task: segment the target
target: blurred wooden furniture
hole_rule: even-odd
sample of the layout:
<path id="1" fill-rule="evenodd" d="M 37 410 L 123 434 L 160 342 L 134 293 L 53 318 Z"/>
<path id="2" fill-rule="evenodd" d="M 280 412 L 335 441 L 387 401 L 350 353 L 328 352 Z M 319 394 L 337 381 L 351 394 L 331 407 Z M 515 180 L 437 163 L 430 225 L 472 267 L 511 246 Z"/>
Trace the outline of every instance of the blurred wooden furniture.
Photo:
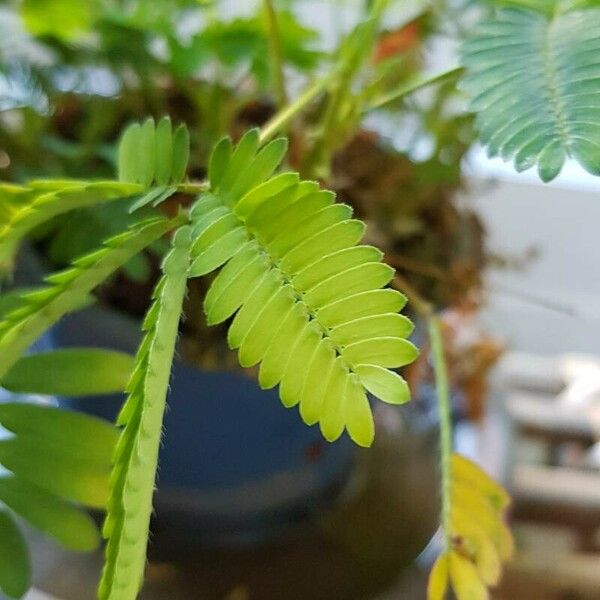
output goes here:
<path id="1" fill-rule="evenodd" d="M 590 552 L 599 551 L 596 535 L 600 526 L 600 473 L 574 470 L 569 468 L 521 465 L 515 468 L 513 475 L 512 490 L 514 505 L 512 516 L 516 520 L 539 522 L 570 527 L 577 534 L 578 550 L 582 552 Z M 598 567 L 600 572 L 600 557 L 597 557 Z"/>
<path id="2" fill-rule="evenodd" d="M 552 524 L 570 528 L 577 536 L 577 551 L 588 552 L 600 550 L 595 537 L 600 527 L 600 471 L 566 466 L 562 463 L 565 448 L 572 455 L 585 456 L 586 451 L 598 441 L 598 435 L 585 411 L 574 408 L 557 399 L 558 394 L 564 387 L 556 359 L 518 355 L 503 365 L 504 371 L 502 375 L 506 393 L 505 409 L 510 421 L 513 434 L 513 447 L 517 448 L 529 439 L 539 442 L 544 446 L 543 461 L 535 465 L 517 462 L 510 467 L 509 484 L 513 498 L 513 520 Z"/>
<path id="3" fill-rule="evenodd" d="M 547 452 L 546 464 L 555 466 L 559 465 L 559 454 L 560 446 L 565 443 L 576 444 L 583 450 L 590 448 L 597 440 L 597 435 L 586 415 L 576 411 L 572 408 L 556 401 L 554 396 L 518 391 L 508 396 L 506 403 L 506 409 L 518 437 L 524 437 L 533 438 L 545 443 Z"/>
<path id="4" fill-rule="evenodd" d="M 542 557 L 533 553 L 521 553 L 509 565 L 504 576 L 501 588 L 493 597 L 498 600 L 600 600 L 600 573 L 598 556 L 587 554 L 571 554 L 563 556 L 559 559 L 548 557 Z"/>

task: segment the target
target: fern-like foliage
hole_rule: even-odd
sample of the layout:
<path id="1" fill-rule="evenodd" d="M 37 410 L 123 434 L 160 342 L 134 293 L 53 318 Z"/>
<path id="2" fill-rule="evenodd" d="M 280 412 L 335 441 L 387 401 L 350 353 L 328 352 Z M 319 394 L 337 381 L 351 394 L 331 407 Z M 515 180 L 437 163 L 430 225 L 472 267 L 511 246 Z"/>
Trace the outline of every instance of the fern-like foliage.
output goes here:
<path id="1" fill-rule="evenodd" d="M 140 185 L 113 181 L 97 182 L 48 180 L 50 181 L 31 181 L 25 187 L 8 184 L 0 184 L 0 274 L 9 272 L 12 267 L 14 255 L 19 243 L 29 232 L 42 223 L 58 215 L 74 209 L 88 207 L 117 198 L 121 198 L 138 194 L 144 190 Z"/>
<path id="2" fill-rule="evenodd" d="M 128 386 L 128 398 L 116 422 L 124 427 L 115 455 L 111 483 L 111 493 L 103 533 L 108 539 L 105 564 L 98 594 L 101 600 L 119 600 L 134 598 L 139 590 L 143 579 L 149 525 L 160 438 L 170 373 L 189 269 L 190 228 L 186 226 L 179 229 L 174 236 L 172 249 L 163 262 L 163 275 L 155 288 L 152 305 L 145 319 L 143 327 L 146 332 L 136 358 L 136 366 Z"/>
<path id="3" fill-rule="evenodd" d="M 156 206 L 169 197 L 175 192 L 185 176 L 189 155 L 189 133 L 185 124 L 180 124 L 173 130 L 170 118 L 165 116 L 156 124 L 151 117 L 142 124 L 135 122 L 129 125 L 120 139 L 118 153 L 118 173 L 120 181 L 137 183 L 145 189 L 155 186 L 135 202 L 131 208 L 132 212 L 148 204 Z"/>
<path id="4" fill-rule="evenodd" d="M 585 7 L 569 1 L 560 0 L 556 2 L 544 2 L 545 9 L 508 8 L 498 11 L 496 16 L 480 24 L 474 36 L 464 43 L 462 52 L 467 74 L 461 84 L 471 97 L 471 108 L 476 114 L 481 141 L 487 146 L 489 156 L 500 156 L 505 160 L 513 160 L 518 172 L 537 165 L 541 179 L 548 182 L 558 175 L 567 157 L 572 157 L 591 173 L 600 175 L 600 64 L 597 59 L 600 48 L 600 7 Z"/>
<path id="5" fill-rule="evenodd" d="M 64 315 L 86 303 L 90 292 L 121 266 L 150 244 L 165 234 L 176 222 L 161 218 L 154 218 L 140 223 L 129 230 L 106 241 L 103 247 L 92 253 L 75 260 L 71 267 L 46 278 L 48 286 L 24 296 L 20 306 L 6 315 L 0 324 L 0 378 L 2 378 L 19 358 L 39 336 L 56 322 Z"/>
<path id="6" fill-rule="evenodd" d="M 152 118 L 142 124 L 132 123 L 125 131 L 119 143 L 118 156 L 119 181 L 37 180 L 29 182 L 24 186 L 0 183 L 0 276 L 11 271 L 19 242 L 34 228 L 56 216 L 75 209 L 90 207 L 111 200 L 140 196 L 132 206 L 132 210 L 151 203 L 157 205 L 177 191 L 187 187 L 183 183 L 189 156 L 189 134 L 185 125 L 180 125 L 173 130 L 170 119 L 166 116 L 156 125 Z"/>
<path id="7" fill-rule="evenodd" d="M 295 173 L 284 173 L 271 177 L 286 151 L 285 140 L 276 140 L 260 150 L 257 130 L 247 132 L 235 149 L 228 138 L 221 141 L 214 150 L 209 167 L 210 191 L 201 197 L 191 211 L 193 238 L 191 276 L 202 276 L 222 266 L 206 297 L 205 308 L 209 324 L 220 323 L 235 315 L 228 332 L 229 347 L 238 349 L 240 364 L 246 367 L 260 363 L 259 382 L 264 389 L 279 384 L 280 398 L 286 407 L 298 406 L 306 424 L 319 423 L 325 439 L 336 440 L 346 427 L 354 442 L 367 447 L 373 440 L 374 424 L 366 391 L 384 401 L 399 404 L 410 399 L 407 383 L 391 369 L 408 364 L 418 355 L 415 347 L 404 338 L 413 330 L 409 319 L 396 313 L 405 305 L 405 296 L 386 287 L 395 271 L 381 262 L 382 253 L 373 247 L 357 245 L 364 233 L 364 224 L 353 218 L 350 206 L 334 203 L 334 195 L 310 181 L 300 181 Z"/>
<path id="8" fill-rule="evenodd" d="M 137 183 L 147 188 L 154 184 L 162 186 L 181 182 L 185 176 L 189 155 L 189 134 L 185 125 L 181 124 L 173 131 L 171 122 L 168 117 L 164 117 L 156 124 L 153 118 L 148 119 L 142 124 L 135 122 L 129 125 L 124 132 L 119 145 L 118 165 L 119 181 Z"/>
<path id="9" fill-rule="evenodd" d="M 458 600 L 488 600 L 488 587 L 495 587 L 501 578 L 502 563 L 512 556 L 514 543 L 510 531 L 505 522 L 506 511 L 510 503 L 510 498 L 504 489 L 487 475 L 474 463 L 457 454 L 453 454 L 451 465 L 452 480 L 450 489 L 451 507 L 449 522 L 450 531 L 444 532 L 451 541 L 450 547 L 437 559 L 431 572 L 428 587 L 428 600 L 445 600 L 450 585 Z"/>
<path id="10" fill-rule="evenodd" d="M 0 407 L 0 425 L 10 432 L 10 437 L 0 440 L 0 464 L 10 471 L 0 477 L 0 588 L 8 597 L 21 598 L 30 587 L 31 567 L 27 546 L 15 521 L 15 516 L 24 520 L 68 549 L 87 552 L 96 548 L 100 539 L 93 519 L 74 503 L 100 508 L 106 506 L 111 458 L 117 439 L 117 429 L 102 420 L 85 415 L 50 407 L 15 403 L 2 403 Z"/>

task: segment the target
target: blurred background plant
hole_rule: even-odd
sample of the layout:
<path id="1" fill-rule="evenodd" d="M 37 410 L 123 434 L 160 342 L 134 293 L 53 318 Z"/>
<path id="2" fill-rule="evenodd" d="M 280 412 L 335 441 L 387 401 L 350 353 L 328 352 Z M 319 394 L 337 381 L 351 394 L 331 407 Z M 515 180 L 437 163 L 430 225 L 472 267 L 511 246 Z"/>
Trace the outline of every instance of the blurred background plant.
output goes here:
<path id="1" fill-rule="evenodd" d="M 236 138 L 250 126 L 263 124 L 308 82 L 313 82 L 334 65 L 342 71 L 334 86 L 325 82 L 325 92 L 310 110 L 287 126 L 292 143 L 287 161 L 306 177 L 322 180 L 368 224 L 367 240 L 382 248 L 404 282 L 439 309 L 476 312 L 481 296 L 481 276 L 488 259 L 483 226 L 475 213 L 459 203 L 458 192 L 465 186 L 460 165 L 475 138 L 471 119 L 456 88 L 457 72 L 432 62 L 433 50 L 445 45 L 451 49 L 473 10 L 482 11 L 481 4 L 466 0 L 431 3 L 391 4 L 382 22 L 383 2 L 369 21 L 370 2 L 334 2 L 325 7 L 309 0 L 286 0 L 273 15 L 269 2 L 248 3 L 240 10 L 238 3 L 185 0 L 126 0 L 79 2 L 71 0 L 27 0 L 0 3 L 0 177 L 18 182 L 33 177 L 109 177 L 114 171 L 116 138 L 127 122 L 142 115 L 170 115 L 174 122 L 186 122 L 192 134 L 191 179 L 203 178 L 209 148 L 226 133 Z M 37 246 L 54 266 L 61 266 L 119 229 L 130 217 L 121 205 L 111 204 L 62 216 L 37 233 Z M 207 284 L 193 281 L 188 300 L 187 332 L 186 356 L 204 369 L 236 369 L 238 364 L 225 345 L 223 331 L 205 326 L 200 307 Z M 140 317 L 147 307 L 163 248 L 160 244 L 137 259 L 98 292 L 102 299 L 117 308 Z M 340 11 L 335 31 L 322 31 L 317 15 L 324 10 Z M 418 89 L 436 70 L 444 73 L 438 84 Z M 306 16 L 315 13 L 314 23 L 306 23 Z M 489 361 L 479 363 L 484 374 Z"/>

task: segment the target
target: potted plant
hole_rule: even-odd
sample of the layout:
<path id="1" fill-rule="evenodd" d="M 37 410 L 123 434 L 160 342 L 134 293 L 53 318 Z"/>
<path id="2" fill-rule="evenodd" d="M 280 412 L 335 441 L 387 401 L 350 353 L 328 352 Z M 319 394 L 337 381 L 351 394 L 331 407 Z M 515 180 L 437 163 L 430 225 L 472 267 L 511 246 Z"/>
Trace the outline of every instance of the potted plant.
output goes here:
<path id="1" fill-rule="evenodd" d="M 192 126 L 192 157 L 188 171 L 201 177 L 206 171 L 206 148 L 225 132 L 238 136 L 252 124 L 263 125 L 283 99 L 265 52 L 280 37 L 283 66 L 315 79 L 327 56 L 311 48 L 315 33 L 300 25 L 290 12 L 277 13 L 274 30 L 262 13 L 229 21 L 211 19 L 183 46 L 162 13 L 115 13 L 112 9 L 96 16 L 101 39 L 98 54 L 82 56 L 68 52 L 73 31 L 50 31 L 46 20 L 36 32 L 53 35 L 42 40 L 61 56 L 57 67 L 83 70 L 104 60 L 120 84 L 120 101 L 101 100 L 92 93 L 59 92 L 53 84 L 50 69 L 34 75 L 57 112 L 39 124 L 51 152 L 36 161 L 18 158 L 31 153 L 27 137 L 6 134 L 12 159 L 8 172 L 20 179 L 41 169 L 78 176 L 110 174 L 107 148 L 124 120 L 140 105 L 151 111 L 167 111 Z M 200 307 L 207 290 L 205 280 L 190 280 L 179 354 L 184 360 L 176 360 L 162 449 L 162 478 L 156 501 L 163 517 L 170 511 L 174 519 L 192 512 L 203 539 L 224 542 L 262 537 L 307 516 L 345 485 L 355 453 L 346 436 L 334 444 L 325 444 L 317 430 L 306 428 L 278 402 L 273 391 L 269 402 L 250 374 L 241 372 L 234 354 L 227 349 L 225 327 L 207 327 Z M 481 263 L 476 264 L 452 241 L 465 230 L 464 223 L 476 218 L 455 206 L 453 191 L 462 184 L 458 165 L 468 145 L 471 118 L 455 110 L 434 121 L 432 114 L 450 106 L 456 96 L 451 74 L 446 85 L 433 87 L 434 97 L 402 110 L 419 118 L 424 134 L 437 140 L 428 160 L 419 163 L 353 118 L 342 124 L 328 118 L 330 103 L 341 101 L 338 93 L 326 102 L 314 102 L 289 125 L 293 145 L 286 159 L 309 177 L 322 177 L 368 224 L 367 240 L 385 250 L 388 262 L 405 274 L 435 304 L 448 305 L 477 285 Z M 102 303 L 67 316 L 54 326 L 50 335 L 57 346 L 101 346 L 134 353 L 140 338 L 138 320 L 147 311 L 165 240 L 137 256 L 96 292 Z M 427 10 L 403 26 L 381 35 L 373 29 L 371 46 L 363 46 L 364 58 L 350 79 L 369 75 L 373 80 L 352 110 L 383 114 L 399 107 L 402 97 L 387 97 L 387 90 L 418 76 L 423 66 L 422 47 L 436 30 L 434 15 Z M 129 213 L 127 204 L 109 202 L 60 215 L 36 233 L 34 247 L 50 271 L 62 267 L 138 217 Z M 125 49 L 131 34 L 149 36 L 166 30 L 172 52 L 162 65 Z M 212 58 L 225 72 L 241 73 L 248 79 L 244 86 L 228 86 L 221 77 L 191 79 L 192 69 Z M 123 399 L 118 396 L 111 400 L 67 404 L 113 420 Z M 434 267 L 452 271 L 467 260 L 469 275 L 440 285 L 420 272 Z M 386 162 L 387 169 L 357 169 L 355 157 L 364 153 Z M 326 116 L 332 132 L 323 134 L 330 148 L 312 148 L 308 138 L 325 126 Z M 161 90 L 131 84 L 125 66 L 141 79 L 160 81 Z M 43 269 L 33 268 L 33 277 L 22 264 L 17 274 L 27 284 L 40 279 Z M 214 402 L 189 402 L 199 388 L 215 391 L 207 394 Z M 220 98 L 219 105 L 198 105 L 198 95 Z M 183 193 L 164 204 L 191 203 L 193 195 Z M 340 47 L 340 64 L 355 60 L 350 50 Z M 482 247 L 480 231 L 474 226 L 473 247 Z M 101 108 L 104 115 L 101 124 L 93 115 Z M 439 251 L 446 245 L 456 245 L 457 251 Z M 430 431 L 436 423 L 424 414 Z M 232 52 L 241 37 L 243 49 Z M 441 164 L 443 155 L 451 158 L 450 164 Z M 396 48 L 389 40 L 401 39 Z"/>
<path id="2" fill-rule="evenodd" d="M 264 388 L 280 384 L 279 393 L 284 406 L 298 406 L 304 422 L 319 425 L 326 440 L 337 439 L 345 428 L 356 444 L 369 446 L 375 429 L 366 392 L 396 405 L 408 400 L 408 385 L 394 369 L 413 361 L 417 350 L 405 338 L 412 328 L 399 312 L 405 302 L 401 293 L 386 287 L 395 274 L 373 247 L 358 244 L 365 227 L 317 183 L 288 170 L 274 174 L 289 148 L 283 139 L 271 139 L 288 129 L 301 174 L 328 180 L 334 152 L 352 136 L 358 115 L 373 101 L 368 85 L 358 94 L 353 86 L 376 45 L 386 2 L 371 3 L 368 18 L 342 43 L 330 72 L 307 87 L 296 99 L 286 103 L 277 13 L 265 2 L 273 69 L 281 107 L 260 130 L 249 129 L 235 145 L 226 137 L 213 146 L 205 181 L 185 180 L 188 150 L 186 128 L 172 129 L 169 119 L 134 124 L 125 130 L 119 145 L 119 179 L 101 182 L 50 180 L 1 187 L 5 222 L 0 232 L 0 257 L 9 269 L 19 240 L 57 214 L 105 202 L 126 203 L 136 222 L 95 251 L 75 260 L 70 268 L 46 279 L 49 285 L 25 297 L 0 323 L 0 381 L 36 369 L 19 356 L 61 317 L 87 303 L 91 290 L 145 249 L 167 236 L 170 247 L 164 253 L 127 392 L 128 396 L 116 423 L 122 428 L 114 460 L 104 533 L 108 539 L 105 566 L 99 590 L 100 598 L 134 599 L 142 580 L 163 413 L 188 280 L 221 270 L 211 283 L 203 303 L 209 324 L 232 319 L 227 333 L 230 346 L 238 350 L 241 365 L 260 365 L 258 380 Z M 566 157 L 571 155 L 592 172 L 599 171 L 598 136 L 594 126 L 600 93 L 592 55 L 600 21 L 598 9 L 583 1 L 547 3 L 516 0 L 487 17 L 464 46 L 462 63 L 468 72 L 461 85 L 471 93 L 483 142 L 522 169 L 537 164 L 544 181 L 556 177 Z M 452 453 L 448 383 L 438 320 L 430 303 L 407 285 L 413 306 L 428 323 L 440 407 L 443 552 L 431 573 L 429 597 L 442 598 L 450 582 L 459 598 L 483 598 L 499 578 L 500 562 L 510 555 L 513 541 L 502 519 L 509 500 L 505 492 L 470 462 Z M 401 81 L 386 104 L 421 88 L 455 77 L 463 67 Z M 294 128 L 293 120 L 307 111 L 315 136 Z M 77 364 L 83 357 L 45 356 L 46 364 Z M 569 43 L 555 32 L 570 32 L 578 42 Z M 379 71 L 377 81 L 388 81 Z M 315 113 L 309 110 L 322 99 Z"/>

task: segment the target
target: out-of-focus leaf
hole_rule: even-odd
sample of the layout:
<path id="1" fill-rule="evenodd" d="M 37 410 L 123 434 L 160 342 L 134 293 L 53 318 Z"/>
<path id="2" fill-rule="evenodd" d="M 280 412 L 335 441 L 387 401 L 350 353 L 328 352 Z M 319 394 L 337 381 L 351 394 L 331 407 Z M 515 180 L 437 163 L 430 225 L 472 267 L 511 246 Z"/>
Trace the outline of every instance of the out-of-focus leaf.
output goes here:
<path id="1" fill-rule="evenodd" d="M 117 430 L 109 423 L 101 419 L 73 411 L 58 409 L 53 407 L 30 404 L 9 402 L 0 404 L 0 425 L 15 434 L 38 440 L 40 449 L 45 444 L 56 448 L 65 453 L 102 467 L 110 465 L 114 447 L 118 438 Z"/>
<path id="2" fill-rule="evenodd" d="M 63 396 L 74 396 L 103 394 L 123 391 L 133 368 L 133 357 L 121 352 L 89 348 L 69 348 L 24 356 L 18 361 L 0 381 L 2 386 L 12 391 L 22 393 L 34 393 Z"/>
<path id="3" fill-rule="evenodd" d="M 237 18 L 227 21 L 216 21 L 211 23 L 194 37 L 188 46 L 181 45 L 175 38 L 171 40 L 171 58 L 173 66 L 183 75 L 189 75 L 194 73 L 211 59 L 216 58 L 226 67 L 236 67 L 246 65 L 261 84 L 265 84 L 269 73 L 269 60 L 268 41 L 265 27 L 261 17 Z M 318 38 L 317 32 L 304 26 L 289 11 L 279 11 L 278 17 L 283 59 L 288 64 L 299 70 L 308 70 L 314 68 L 322 57 L 321 53 L 313 49 L 313 44 Z"/>
<path id="4" fill-rule="evenodd" d="M 89 551 L 94 549 L 99 545 L 100 537 L 93 519 L 88 514 L 35 485 L 20 480 L 12 476 L 0 477 L 0 500 L 34 527 L 53 538 L 67 548 L 77 551 Z"/>
<path id="5" fill-rule="evenodd" d="M 566 159 L 571 156 L 592 174 L 600 175 L 600 126 L 597 121 L 600 110 L 600 68 L 597 58 L 597 41 L 600 36 L 600 7 L 586 7 L 573 10 L 571 2 L 546 2 L 546 10 L 507 8 L 481 23 L 473 36 L 463 44 L 463 60 L 467 74 L 461 83 L 471 98 L 471 108 L 477 115 L 476 121 L 482 142 L 487 148 L 489 156 L 513 160 L 516 171 L 522 171 L 536 165 L 541 179 L 546 182 L 555 178 L 560 172 Z"/>
<path id="6" fill-rule="evenodd" d="M 0 509 L 0 587 L 5 594 L 13 598 L 21 598 L 30 587 L 31 569 L 29 556 L 25 541 L 22 534 L 11 516 L 7 511 Z"/>
<path id="7" fill-rule="evenodd" d="M 23 0 L 21 7 L 21 12 L 25 24 L 28 30 L 35 35 L 48 35 L 67 40 L 72 40 L 89 31 L 97 11 L 97 3 L 93 0 Z"/>
<path id="8" fill-rule="evenodd" d="M 79 457 L 38 438 L 18 436 L 0 441 L 0 463 L 20 478 L 60 497 L 96 508 L 104 508 L 108 497 L 108 467 L 101 470 L 83 456 Z"/>

